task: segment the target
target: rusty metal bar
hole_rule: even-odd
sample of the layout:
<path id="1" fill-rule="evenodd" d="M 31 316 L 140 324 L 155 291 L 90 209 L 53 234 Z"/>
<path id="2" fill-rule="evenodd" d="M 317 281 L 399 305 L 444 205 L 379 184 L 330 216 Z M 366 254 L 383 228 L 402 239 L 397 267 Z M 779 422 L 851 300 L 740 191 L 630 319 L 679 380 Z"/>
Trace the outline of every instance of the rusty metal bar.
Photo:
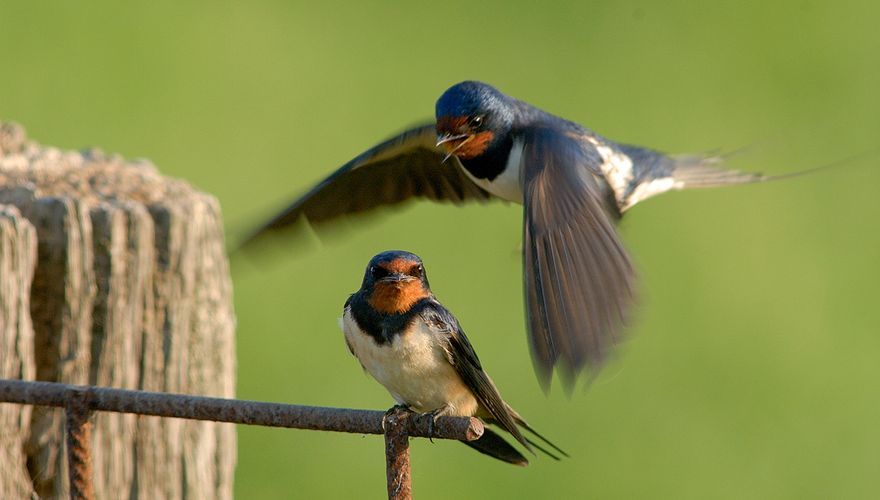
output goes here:
<path id="1" fill-rule="evenodd" d="M 408 500 L 412 499 L 409 451 L 409 437 L 425 437 L 471 441 L 479 438 L 484 430 L 482 422 L 475 418 L 455 417 L 431 417 L 395 407 L 387 412 L 364 410 L 305 406 L 120 389 L 53 383 L 0 379 L 0 402 L 59 407 L 65 408 L 67 427 L 67 447 L 70 483 L 70 498 L 76 500 L 92 500 L 93 494 L 90 449 L 91 425 L 89 418 L 93 411 L 102 411 L 267 426 L 368 434 L 384 434 L 386 446 L 386 468 L 389 500 Z"/>
<path id="2" fill-rule="evenodd" d="M 92 480 L 92 466 L 90 449 L 92 424 L 90 420 L 91 413 L 88 390 L 67 390 L 65 407 L 66 421 L 66 436 L 69 480 L 69 491 L 71 500 L 92 500 L 94 496 Z"/>
<path id="3" fill-rule="evenodd" d="M 409 450 L 409 428 L 412 423 L 414 414 L 398 407 L 394 407 L 385 414 L 385 431 L 387 491 L 389 500 L 412 500 L 410 455 Z"/>
<path id="4" fill-rule="evenodd" d="M 69 391 L 86 391 L 91 411 L 104 411 L 256 425 L 367 434 L 384 434 L 382 423 L 385 412 L 380 411 L 306 406 L 129 390 L 88 386 L 79 386 L 48 382 L 36 382 L 0 379 L 0 402 L 65 407 Z M 477 418 L 453 417 L 438 417 L 432 431 L 429 417 L 419 415 L 409 419 L 408 435 L 415 437 L 427 437 L 470 441 L 479 438 L 483 432 L 483 424 Z"/>

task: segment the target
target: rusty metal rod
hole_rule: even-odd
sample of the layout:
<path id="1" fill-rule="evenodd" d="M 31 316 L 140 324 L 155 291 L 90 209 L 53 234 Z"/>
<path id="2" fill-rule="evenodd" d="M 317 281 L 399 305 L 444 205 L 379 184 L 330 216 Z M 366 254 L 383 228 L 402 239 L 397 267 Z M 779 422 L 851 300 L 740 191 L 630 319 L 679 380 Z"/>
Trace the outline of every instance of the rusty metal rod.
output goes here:
<path id="1" fill-rule="evenodd" d="M 413 422 L 414 413 L 395 407 L 385 414 L 386 473 L 387 485 L 388 500 L 411 500 L 412 496 L 411 479 L 411 472 L 408 431 Z"/>
<path id="2" fill-rule="evenodd" d="M 196 396 L 55 383 L 0 379 L 0 402 L 65 407 L 70 391 L 85 391 L 91 411 L 104 411 L 266 426 L 368 434 L 384 434 L 382 424 L 385 413 L 381 411 L 305 406 Z M 471 441 L 481 437 L 484 425 L 477 418 L 455 417 L 437 417 L 432 431 L 429 416 L 414 415 L 409 421 L 407 432 L 409 436 Z"/>
<path id="3" fill-rule="evenodd" d="M 80 390 L 67 390 L 66 395 L 65 413 L 66 417 L 66 438 L 68 463 L 69 493 L 71 500 L 93 500 L 94 492 L 92 481 L 92 466 L 90 449 L 92 424 L 90 420 L 91 412 L 88 391 Z"/>

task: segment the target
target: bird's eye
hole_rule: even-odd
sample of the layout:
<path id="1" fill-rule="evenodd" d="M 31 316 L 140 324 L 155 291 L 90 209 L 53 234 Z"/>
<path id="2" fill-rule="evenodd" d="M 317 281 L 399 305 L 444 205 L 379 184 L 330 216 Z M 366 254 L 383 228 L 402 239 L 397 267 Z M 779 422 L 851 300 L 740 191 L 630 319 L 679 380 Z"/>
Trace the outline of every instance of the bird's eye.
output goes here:
<path id="1" fill-rule="evenodd" d="M 470 118 L 470 125 L 474 128 L 478 128 L 482 126 L 484 117 L 482 115 L 478 115 Z"/>
<path id="2" fill-rule="evenodd" d="M 371 266 L 370 273 L 373 279 L 376 280 L 382 279 L 390 274 L 388 270 L 381 266 Z"/>

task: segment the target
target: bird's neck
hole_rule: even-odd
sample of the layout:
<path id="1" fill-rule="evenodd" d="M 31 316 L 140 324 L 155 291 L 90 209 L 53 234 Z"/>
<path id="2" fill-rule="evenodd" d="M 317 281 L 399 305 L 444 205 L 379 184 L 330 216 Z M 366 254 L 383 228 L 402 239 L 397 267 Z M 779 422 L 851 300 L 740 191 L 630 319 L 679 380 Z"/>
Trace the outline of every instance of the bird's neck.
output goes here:
<path id="1" fill-rule="evenodd" d="M 349 305 L 352 316 L 362 331 L 374 339 L 378 345 L 383 345 L 392 342 L 395 335 L 405 329 L 423 308 L 427 298 L 423 298 L 411 305 L 407 311 L 386 313 L 375 309 L 370 303 L 370 297 L 361 292 L 352 295 Z"/>
<path id="2" fill-rule="evenodd" d="M 472 175 L 476 178 L 492 181 L 504 171 L 506 166 L 513 142 L 509 134 L 503 134 L 504 138 L 493 144 L 477 157 L 469 159 L 460 159 L 463 167 Z"/>

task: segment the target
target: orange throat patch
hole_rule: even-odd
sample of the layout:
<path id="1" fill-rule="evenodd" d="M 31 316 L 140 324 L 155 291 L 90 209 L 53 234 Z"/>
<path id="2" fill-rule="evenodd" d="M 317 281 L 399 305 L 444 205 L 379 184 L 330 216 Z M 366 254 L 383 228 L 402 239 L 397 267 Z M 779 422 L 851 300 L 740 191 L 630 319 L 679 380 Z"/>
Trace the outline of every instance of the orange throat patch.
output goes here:
<path id="1" fill-rule="evenodd" d="M 488 145 L 494 137 L 493 133 L 489 131 L 483 131 L 468 137 L 468 138 L 450 142 L 445 144 L 448 153 L 453 153 L 457 157 L 463 159 L 471 159 L 476 157 L 483 153 L 488 147 Z"/>
<path id="2" fill-rule="evenodd" d="M 380 312 L 388 314 L 403 313 L 407 311 L 416 303 L 420 300 L 429 296 L 429 292 L 424 288 L 419 280 L 406 281 L 393 283 L 384 283 L 380 282 L 375 284 L 373 291 L 368 301 L 373 308 Z"/>

